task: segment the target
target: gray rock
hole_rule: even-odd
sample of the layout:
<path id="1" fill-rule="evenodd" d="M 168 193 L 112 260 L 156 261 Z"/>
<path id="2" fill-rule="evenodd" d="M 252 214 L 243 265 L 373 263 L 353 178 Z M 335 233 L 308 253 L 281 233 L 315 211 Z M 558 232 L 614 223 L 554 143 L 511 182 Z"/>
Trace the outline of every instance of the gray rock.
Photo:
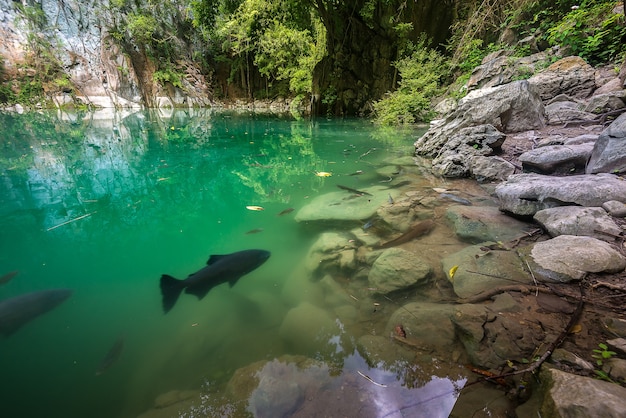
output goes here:
<path id="1" fill-rule="evenodd" d="M 384 294 L 414 286 L 421 283 L 425 283 L 431 276 L 432 270 L 431 266 L 422 259 L 411 252 L 400 248 L 390 248 L 383 251 L 373 264 L 368 276 L 369 285 L 376 288 L 376 292 Z"/>
<path id="2" fill-rule="evenodd" d="M 626 171 L 626 113 L 623 113 L 606 129 L 602 132 L 595 144 L 593 151 L 586 168 L 586 173 L 590 174 L 597 173 L 621 173 Z"/>
<path id="3" fill-rule="evenodd" d="M 395 365 L 399 361 L 409 361 L 413 360 L 415 356 L 415 352 L 407 346 L 403 346 L 396 343 L 387 336 L 371 335 L 367 334 L 360 337 L 357 342 L 357 348 L 359 352 L 366 360 L 368 364 L 380 366 L 381 363 L 389 367 Z"/>
<path id="4" fill-rule="evenodd" d="M 496 181 L 504 181 L 515 172 L 516 168 L 513 164 L 500 157 L 494 156 L 475 156 L 471 158 L 470 157 L 469 166 L 471 176 L 479 182 Z"/>
<path id="5" fill-rule="evenodd" d="M 619 92 L 623 91 L 624 87 L 623 88 L 622 82 L 618 77 L 614 77 L 614 78 L 604 84 L 599 88 L 595 91 L 595 94 L 604 94 L 614 92 Z"/>
<path id="6" fill-rule="evenodd" d="M 596 207 L 564 206 L 560 207 L 546 209 L 539 211 L 534 215 L 534 219 L 553 237 L 562 235 L 588 236 L 610 242 L 615 242 L 615 236 L 619 236 L 622 232 L 621 228 L 617 225 L 604 209 Z"/>
<path id="7" fill-rule="evenodd" d="M 479 125 L 462 129 L 450 137 L 448 141 L 443 147 L 440 153 L 432 162 L 432 169 L 433 173 L 446 177 L 465 177 L 469 175 L 470 167 L 469 161 L 472 156 L 483 155 L 490 155 L 496 150 L 500 148 L 506 137 L 506 136 L 491 125 Z"/>
<path id="8" fill-rule="evenodd" d="M 279 334 L 284 341 L 299 352 L 315 354 L 321 352 L 331 353 L 336 347 L 329 347 L 328 344 L 330 337 L 340 334 L 340 330 L 334 319 L 329 315 L 327 311 L 316 306 L 308 302 L 303 302 L 287 312 L 279 329 Z"/>
<path id="9" fill-rule="evenodd" d="M 626 360 L 618 358 L 613 357 L 603 361 L 602 370 L 609 375 L 610 378 L 616 381 L 622 382 L 626 382 Z"/>
<path id="10" fill-rule="evenodd" d="M 577 145 L 589 143 L 593 143 L 598 139 L 599 135 L 595 134 L 584 134 L 571 138 L 567 138 L 563 141 L 563 145 Z"/>
<path id="11" fill-rule="evenodd" d="M 618 201 L 610 201 L 603 203 L 602 208 L 606 210 L 611 216 L 618 217 L 626 217 L 626 204 Z"/>
<path id="12" fill-rule="evenodd" d="M 437 156 L 447 141 L 461 130 L 468 127 L 489 124 L 502 132 L 519 132 L 544 127 L 544 109 L 536 91 L 525 81 L 518 81 L 500 86 L 472 91 L 460 101 L 456 110 L 446 116 L 444 123 L 430 129 L 415 142 L 416 154 L 433 157 Z"/>
<path id="13" fill-rule="evenodd" d="M 524 170 L 542 173 L 543 174 L 569 174 L 576 172 L 584 171 L 588 159 L 594 147 L 592 143 L 577 145 L 557 145 L 541 147 L 525 152 L 518 157 L 523 166 Z"/>
<path id="14" fill-rule="evenodd" d="M 580 98 L 588 98 L 596 88 L 595 79 L 595 70 L 581 58 L 576 56 L 570 56 L 562 59 L 554 63 L 543 71 L 535 75 L 528 80 L 537 90 L 542 100 L 548 100 L 560 94 L 566 94 L 573 97 Z"/>
<path id="15" fill-rule="evenodd" d="M 556 348 L 549 359 L 551 363 L 564 364 L 575 368 L 579 370 L 583 370 L 588 372 L 592 372 L 595 368 L 594 364 L 593 364 L 566 350 L 561 348 Z"/>
<path id="16" fill-rule="evenodd" d="M 597 115 L 589 112 L 586 112 L 580 109 L 578 104 L 571 102 L 566 102 L 561 101 L 547 105 L 545 109 L 548 124 L 553 125 L 562 125 L 570 121 L 589 121 L 597 119 Z"/>
<path id="17" fill-rule="evenodd" d="M 474 69 L 470 78 L 467 83 L 468 90 L 472 90 L 489 87 L 493 87 L 506 84 L 520 78 L 526 78 L 533 74 L 538 64 L 542 64 L 548 61 L 553 55 L 550 50 L 537 53 L 524 57 L 519 58 L 510 56 L 508 51 L 501 50 L 490 54 L 483 59 L 481 65 Z"/>
<path id="18" fill-rule="evenodd" d="M 484 251 L 480 248 L 495 243 L 488 242 L 481 245 L 473 245 L 443 258 L 442 265 L 445 272 L 449 272 L 454 266 L 458 267 L 452 279 L 448 278 L 453 285 L 454 291 L 460 298 L 471 297 L 497 286 L 510 285 L 513 277 L 517 283 L 532 283 L 532 278 L 525 269 L 523 262 L 513 251 Z"/>
<path id="19" fill-rule="evenodd" d="M 380 205 L 388 200 L 390 194 L 394 200 L 400 196 L 400 191 L 382 186 L 376 186 L 358 189 L 372 194 L 370 195 L 356 196 L 346 191 L 339 191 L 327 193 L 314 198 L 309 204 L 301 208 L 295 216 L 296 221 L 302 223 L 310 222 L 330 224 L 344 224 L 348 222 L 359 223 L 372 217 L 376 212 Z"/>
<path id="20" fill-rule="evenodd" d="M 613 338 L 615 339 L 607 340 L 607 344 L 610 349 L 617 352 L 621 355 L 626 355 L 626 339 L 624 338 Z"/>
<path id="21" fill-rule="evenodd" d="M 513 219 L 499 211 L 497 207 L 453 205 L 448 208 L 446 212 L 446 217 L 453 225 L 454 231 L 461 240 L 473 243 L 479 243 L 487 241 L 497 241 L 506 242 L 519 238 L 528 227 L 526 223 Z"/>
<path id="22" fill-rule="evenodd" d="M 603 173 L 595 175 L 578 175 L 563 177 L 554 177 L 537 174 L 515 174 L 509 177 L 507 181 L 497 186 L 495 192 L 499 200 L 501 210 L 522 216 L 530 216 L 543 209 L 560 206 L 575 205 L 599 207 L 605 202 L 612 200 L 626 202 L 626 182 L 614 175 Z"/>
<path id="23" fill-rule="evenodd" d="M 557 369 L 542 367 L 539 377 L 542 384 L 543 401 L 541 407 L 541 416 L 558 418 L 587 417 L 617 418 L 626 416 L 626 389 L 616 384 L 564 372 Z"/>
<path id="24" fill-rule="evenodd" d="M 625 106 L 623 99 L 616 94 L 607 93 L 609 94 L 597 94 L 591 97 L 589 101 L 584 110 L 586 112 L 600 114 L 624 108 Z"/>
<path id="25" fill-rule="evenodd" d="M 536 243 L 519 251 L 525 256 L 537 280 L 548 282 L 569 282 L 582 279 L 589 273 L 614 273 L 622 271 L 626 268 L 626 257 L 607 243 L 594 238 L 568 235 L 562 235 L 546 241 Z"/>

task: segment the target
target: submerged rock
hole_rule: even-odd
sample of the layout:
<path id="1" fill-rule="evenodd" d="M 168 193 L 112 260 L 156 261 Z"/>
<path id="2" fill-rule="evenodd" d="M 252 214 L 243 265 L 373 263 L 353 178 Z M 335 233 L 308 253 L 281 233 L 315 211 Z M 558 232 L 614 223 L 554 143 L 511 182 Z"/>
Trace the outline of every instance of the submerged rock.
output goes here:
<path id="1" fill-rule="evenodd" d="M 430 278 L 432 271 L 431 266 L 425 261 L 413 253 L 400 248 L 390 248 L 383 251 L 374 263 L 369 273 L 368 278 L 369 285 L 376 288 L 376 292 L 384 294 L 414 286 L 425 282 Z"/>
<path id="2" fill-rule="evenodd" d="M 626 268 L 626 258 L 619 252 L 606 242 L 590 237 L 562 235 L 546 241 L 536 243 L 521 250 L 522 254 L 526 257 L 537 279 L 548 282 L 568 282 L 582 279 L 588 273 L 614 273 L 622 271 Z"/>
<path id="3" fill-rule="evenodd" d="M 388 335 L 392 335 L 396 326 L 401 324 L 405 331 L 407 340 L 415 343 L 416 348 L 421 348 L 425 350 L 438 350 L 438 355 L 443 355 L 442 353 L 451 353 L 450 348 L 454 345 L 456 337 L 454 327 L 450 319 L 454 310 L 454 306 L 445 304 L 433 303 L 412 302 L 405 305 L 395 311 L 391 316 L 387 324 L 386 329 Z"/>
<path id="4" fill-rule="evenodd" d="M 614 175 L 603 173 L 595 175 L 579 175 L 564 177 L 555 177 L 537 174 L 514 174 L 505 182 L 496 187 L 495 192 L 499 200 L 501 210 L 520 216 L 531 216 L 540 210 L 554 207 L 575 205 L 597 207 L 601 206 L 605 202 L 612 200 L 626 202 L 626 181 Z"/>
<path id="5" fill-rule="evenodd" d="M 525 269 L 523 262 L 513 251 L 484 251 L 482 248 L 495 243 L 488 242 L 478 245 L 473 245 L 442 259 L 443 270 L 448 273 L 453 266 L 458 266 L 453 278 L 449 279 L 453 286 L 455 293 L 462 298 L 474 296 L 494 287 L 508 285 L 516 283 L 520 284 L 532 283 L 532 278 Z"/>
<path id="6" fill-rule="evenodd" d="M 458 237 L 462 240 L 473 243 L 478 243 L 488 241 L 499 241 L 504 242 L 513 240 L 520 237 L 529 224 L 511 218 L 503 214 L 497 207 L 483 206 L 475 206 L 453 205 L 448 208 L 446 212 L 446 217 L 453 224 L 453 228 Z"/>

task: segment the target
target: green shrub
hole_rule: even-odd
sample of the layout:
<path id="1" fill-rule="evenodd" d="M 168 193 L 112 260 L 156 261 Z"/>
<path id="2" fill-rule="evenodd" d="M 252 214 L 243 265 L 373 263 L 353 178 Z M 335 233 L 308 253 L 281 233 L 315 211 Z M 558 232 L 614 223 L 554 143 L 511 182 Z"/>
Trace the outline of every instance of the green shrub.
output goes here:
<path id="1" fill-rule="evenodd" d="M 153 75 L 153 80 L 161 84 L 170 83 L 175 87 L 182 89 L 183 87 L 182 81 L 184 78 L 184 74 L 180 73 L 168 68 L 156 71 Z"/>
<path id="2" fill-rule="evenodd" d="M 432 98 L 442 93 L 441 82 L 447 75 L 448 69 L 445 58 L 435 50 L 426 48 L 424 42 L 420 42 L 410 55 L 394 63 L 401 77 L 398 88 L 384 98 L 373 104 L 377 122 L 387 125 L 412 123 L 429 120 L 432 116 L 431 103 Z"/>
<path id="3" fill-rule="evenodd" d="M 583 6 L 568 13 L 554 26 L 547 30 L 547 40 L 552 44 L 558 44 L 565 47 L 569 47 L 571 53 L 582 57 L 592 64 L 596 64 L 613 60 L 626 51 L 623 41 L 626 37 L 626 27 L 623 14 L 612 12 L 617 2 L 599 2 L 599 4 Z"/>

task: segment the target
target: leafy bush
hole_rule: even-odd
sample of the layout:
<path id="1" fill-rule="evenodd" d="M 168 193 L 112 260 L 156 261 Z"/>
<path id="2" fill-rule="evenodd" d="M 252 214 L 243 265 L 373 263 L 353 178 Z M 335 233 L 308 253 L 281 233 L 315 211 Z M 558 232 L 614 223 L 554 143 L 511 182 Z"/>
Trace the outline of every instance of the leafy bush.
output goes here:
<path id="1" fill-rule="evenodd" d="M 591 1 L 592 5 L 580 7 L 569 12 L 554 26 L 547 31 L 547 40 L 553 44 L 569 47 L 572 54 L 579 55 L 592 64 L 611 61 L 621 55 L 626 49 L 624 42 L 626 38 L 626 27 L 623 14 L 612 12 L 617 2 L 600 2 L 594 5 Z"/>
<path id="2" fill-rule="evenodd" d="M 401 77 L 397 90 L 389 94 L 384 98 L 374 104 L 377 122 L 386 125 L 414 123 L 429 120 L 432 116 L 431 99 L 442 92 L 441 81 L 447 74 L 447 60 L 436 50 L 426 48 L 423 41 L 418 46 L 414 47 L 412 53 L 408 56 L 399 60 L 394 64 Z"/>
<path id="3" fill-rule="evenodd" d="M 182 82 L 184 75 L 169 68 L 165 68 L 167 69 L 155 71 L 153 75 L 153 80 L 161 84 L 170 83 L 175 87 L 182 89 L 183 87 Z"/>

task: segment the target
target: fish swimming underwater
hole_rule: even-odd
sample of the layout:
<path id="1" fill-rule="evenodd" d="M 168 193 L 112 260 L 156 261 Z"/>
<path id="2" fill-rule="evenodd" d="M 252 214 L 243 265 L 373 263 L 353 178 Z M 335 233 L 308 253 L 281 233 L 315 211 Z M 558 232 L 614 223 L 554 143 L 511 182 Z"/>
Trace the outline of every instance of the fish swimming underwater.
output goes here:
<path id="1" fill-rule="evenodd" d="M 50 289 L 25 294 L 11 298 L 6 300 L 0 301 L 0 332 L 8 337 L 24 325 L 33 319 L 53 309 L 70 297 L 73 292 L 71 289 Z"/>
<path id="2" fill-rule="evenodd" d="M 20 272 L 16 271 L 12 271 L 10 272 L 9 272 L 0 277 L 0 284 L 5 284 L 7 283 Z"/>
<path id="3" fill-rule="evenodd" d="M 201 300 L 212 288 L 221 284 L 228 282 L 231 287 L 243 276 L 254 270 L 263 264 L 271 256 L 269 251 L 255 249 L 251 249 L 224 255 L 211 255 L 205 267 L 187 277 L 186 279 L 180 280 L 165 274 L 161 276 L 160 284 L 164 314 L 170 311 L 175 304 L 182 291 L 185 290 L 185 293 L 196 295 Z"/>
<path id="4" fill-rule="evenodd" d="M 380 249 L 384 249 L 393 247 L 410 241 L 418 237 L 425 235 L 429 233 L 434 229 L 435 225 L 434 221 L 431 219 L 429 219 L 418 223 L 406 232 L 397 238 L 376 247 L 374 248 Z"/>
<path id="5" fill-rule="evenodd" d="M 124 343 L 125 339 L 124 336 L 120 336 L 111 347 L 101 362 L 96 371 L 94 375 L 98 376 L 102 374 L 114 364 L 120 357 L 124 347 Z"/>

